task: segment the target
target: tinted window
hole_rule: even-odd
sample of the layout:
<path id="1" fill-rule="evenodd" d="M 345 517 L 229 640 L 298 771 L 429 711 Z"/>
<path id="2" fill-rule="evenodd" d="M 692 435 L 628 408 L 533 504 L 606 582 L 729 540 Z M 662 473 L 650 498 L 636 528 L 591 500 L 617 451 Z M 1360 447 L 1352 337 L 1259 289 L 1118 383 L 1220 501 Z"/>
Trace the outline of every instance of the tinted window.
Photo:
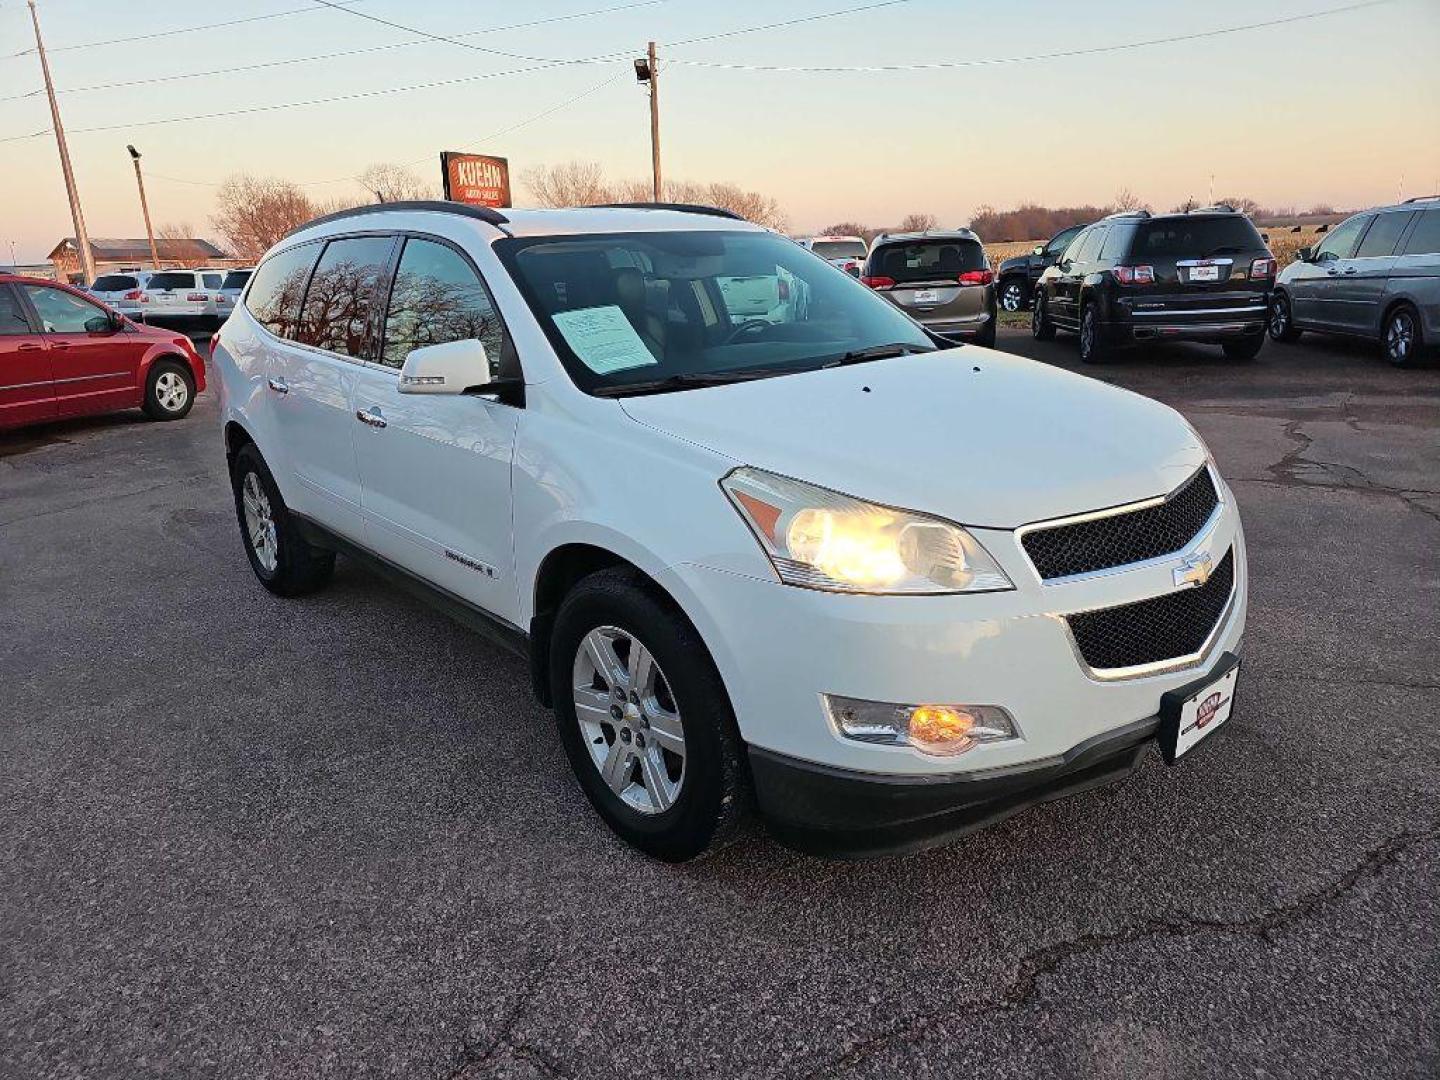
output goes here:
<path id="1" fill-rule="evenodd" d="M 1406 212 L 1391 212 L 1378 215 L 1374 222 L 1365 235 L 1356 253 L 1355 258 L 1381 257 L 1393 254 L 1397 243 L 1413 214 Z"/>
<path id="2" fill-rule="evenodd" d="M 1074 236 L 1062 253 L 1060 261 L 1074 261 L 1077 257 L 1080 249 L 1089 237 L 1091 229 L 1084 229 Z"/>
<path id="3" fill-rule="evenodd" d="M 389 236 L 342 239 L 330 242 L 321 257 L 308 286 L 298 329 L 293 336 L 297 341 L 334 352 L 358 358 L 362 356 L 367 324 L 379 280 L 388 263 L 393 241 Z"/>
<path id="4" fill-rule="evenodd" d="M 221 287 L 222 275 L 217 273 L 215 274 L 203 274 L 202 278 L 205 288 L 210 289 L 218 289 Z"/>
<path id="5" fill-rule="evenodd" d="M 987 269 L 982 245 L 974 241 L 961 239 L 935 239 L 905 243 L 883 244 L 871 253 L 869 264 L 871 275 L 888 277 L 899 283 L 955 279 L 960 273 Z"/>
<path id="6" fill-rule="evenodd" d="M 297 320 L 305 286 L 315 260 L 320 252 L 320 244 L 307 244 L 271 255 L 254 273 L 254 280 L 246 296 L 245 306 L 255 318 L 273 334 L 283 337 L 289 336 Z"/>
<path id="7" fill-rule="evenodd" d="M 127 275 L 104 275 L 96 279 L 92 287 L 92 291 L 103 292 L 128 291 L 138 287 L 138 282 L 135 277 Z"/>
<path id="8" fill-rule="evenodd" d="M 390 297 L 381 362 L 398 370 L 411 350 L 425 346 L 472 338 L 483 342 L 493 370 L 498 372 L 504 341 L 504 331 L 485 288 L 468 262 L 457 252 L 444 244 L 411 238 L 405 244 Z"/>
<path id="9" fill-rule="evenodd" d="M 1076 252 L 1072 257 L 1076 261 L 1084 263 L 1094 261 L 1097 257 L 1108 231 L 1108 227 L 1100 226 L 1089 230 Z"/>
<path id="10" fill-rule="evenodd" d="M 1264 242 L 1249 219 L 1239 215 L 1211 216 L 1188 216 L 1141 223 L 1137 228 L 1133 254 L 1136 259 L 1142 261 L 1146 258 L 1207 258 L 1220 255 L 1256 252 L 1266 249 Z"/>
<path id="11" fill-rule="evenodd" d="M 106 331 L 109 327 L 108 315 L 96 305 L 64 290 L 40 286 L 27 286 L 25 291 L 40 317 L 42 327 L 45 333 L 78 333 Z"/>
<path id="12" fill-rule="evenodd" d="M 1117 225 L 1111 226 L 1100 253 L 1101 261 L 1118 261 L 1124 257 L 1128 250 L 1130 241 L 1134 235 L 1135 225 Z"/>
<path id="13" fill-rule="evenodd" d="M 818 255 L 827 259 L 854 258 L 864 259 L 867 250 L 865 244 L 861 241 L 815 241 L 812 250 Z"/>
<path id="14" fill-rule="evenodd" d="M 1047 254 L 1057 255 L 1064 250 L 1079 233 L 1083 226 L 1076 226 L 1058 233 L 1046 247 Z"/>
<path id="15" fill-rule="evenodd" d="M 152 275 L 147 282 L 146 288 L 153 291 L 194 289 L 196 285 L 196 275 L 192 273 L 163 272 Z"/>
<path id="16" fill-rule="evenodd" d="M 248 270 L 242 270 L 238 271 L 231 271 L 226 274 L 220 288 L 227 290 L 242 288 L 251 275 L 252 271 Z"/>
<path id="17" fill-rule="evenodd" d="M 27 318 L 21 306 L 18 298 L 10 287 L 0 284 L 0 336 L 25 335 L 31 333 Z"/>
<path id="18" fill-rule="evenodd" d="M 1415 228 L 1405 246 L 1405 254 L 1440 254 L 1440 208 L 1421 212 Z"/>
<path id="19" fill-rule="evenodd" d="M 1371 219 L 1371 215 L 1364 215 L 1349 219 L 1332 230 L 1315 250 L 1314 256 L 1317 262 L 1323 257 L 1348 258 L 1362 229 Z"/>

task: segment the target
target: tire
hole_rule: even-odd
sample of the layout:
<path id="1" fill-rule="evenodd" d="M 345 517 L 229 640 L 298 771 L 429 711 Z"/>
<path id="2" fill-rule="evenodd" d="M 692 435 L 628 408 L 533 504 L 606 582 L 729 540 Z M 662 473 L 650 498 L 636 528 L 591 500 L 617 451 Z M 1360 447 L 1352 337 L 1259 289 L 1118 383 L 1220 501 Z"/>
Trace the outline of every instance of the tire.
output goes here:
<path id="1" fill-rule="evenodd" d="M 318 590 L 330 581 L 335 563 L 335 552 L 309 544 L 300 533 L 261 455 L 253 444 L 246 444 L 235 456 L 231 471 L 232 487 L 242 539 L 252 570 L 265 588 L 276 595 L 294 597 Z"/>
<path id="2" fill-rule="evenodd" d="M 1266 340 L 1264 333 L 1252 337 L 1242 338 L 1231 341 L 1227 341 L 1222 344 L 1225 357 L 1229 360 L 1239 362 L 1246 362 L 1254 360 L 1261 350 Z"/>
<path id="3" fill-rule="evenodd" d="M 1383 356 L 1395 367 L 1409 367 L 1417 362 L 1424 347 L 1422 327 L 1416 311 L 1408 305 L 1402 304 L 1388 314 L 1383 324 L 1380 342 Z"/>
<path id="4" fill-rule="evenodd" d="M 617 835 L 647 855 L 669 862 L 687 861 L 733 838 L 747 814 L 749 789 L 741 744 L 726 690 L 697 631 L 634 570 L 613 567 L 584 578 L 566 597 L 557 614 L 551 639 L 549 676 L 560 738 L 580 786 L 597 812 Z M 641 688 L 632 688 L 638 664 Z"/>
<path id="5" fill-rule="evenodd" d="M 1041 291 L 1037 291 L 1035 295 L 1032 310 L 1032 335 L 1035 340 L 1044 341 L 1052 341 L 1056 335 L 1056 329 L 1048 314 L 1048 302 L 1045 294 Z"/>
<path id="6" fill-rule="evenodd" d="M 1285 294 L 1277 292 L 1272 297 L 1269 317 L 1267 321 L 1267 331 L 1271 339 L 1283 343 L 1293 343 L 1299 340 L 1301 333 L 1294 325 L 1292 307 L 1289 299 Z"/>
<path id="7" fill-rule="evenodd" d="M 974 344 L 985 348 L 994 349 L 996 346 L 997 334 L 997 319 L 993 315 L 986 329 L 974 339 Z"/>
<path id="8" fill-rule="evenodd" d="M 193 405 L 195 394 L 194 379 L 188 367 L 178 360 L 160 359 L 153 364 L 147 378 L 142 407 L 147 416 L 156 421 L 178 420 L 187 416 Z"/>
<path id="9" fill-rule="evenodd" d="M 1082 309 L 1079 332 L 1080 360 L 1087 364 L 1100 364 L 1106 362 L 1110 357 L 1111 350 L 1101 341 L 1098 307 L 1092 302 L 1087 302 Z"/>
<path id="10" fill-rule="evenodd" d="M 1012 276 L 1001 281 L 999 292 L 999 304 L 1005 310 L 1014 312 L 1024 310 L 1030 298 L 1027 283 L 1022 277 Z"/>

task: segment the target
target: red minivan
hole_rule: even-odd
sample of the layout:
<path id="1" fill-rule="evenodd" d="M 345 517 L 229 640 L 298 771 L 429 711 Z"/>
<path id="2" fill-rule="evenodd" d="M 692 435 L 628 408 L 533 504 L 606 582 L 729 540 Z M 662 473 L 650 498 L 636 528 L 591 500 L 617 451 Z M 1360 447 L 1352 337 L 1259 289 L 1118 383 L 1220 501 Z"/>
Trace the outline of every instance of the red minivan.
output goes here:
<path id="1" fill-rule="evenodd" d="M 141 407 L 153 419 L 170 420 L 184 417 L 205 385 L 204 361 L 190 340 L 182 334 L 137 324 L 68 286 L 29 277 L 0 274 L 0 430 L 70 417 Z"/>

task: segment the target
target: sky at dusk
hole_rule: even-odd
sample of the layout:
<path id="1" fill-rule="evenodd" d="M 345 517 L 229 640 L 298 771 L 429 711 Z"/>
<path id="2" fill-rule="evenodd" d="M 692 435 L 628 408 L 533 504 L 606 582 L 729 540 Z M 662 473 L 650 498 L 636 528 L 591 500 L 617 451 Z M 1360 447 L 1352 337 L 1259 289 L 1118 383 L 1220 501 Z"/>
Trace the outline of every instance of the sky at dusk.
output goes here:
<path id="1" fill-rule="evenodd" d="M 373 162 L 400 162 L 438 180 L 440 150 L 470 150 L 507 156 L 516 175 L 536 163 L 594 160 L 614 177 L 646 177 L 649 169 L 649 114 L 630 62 L 653 37 L 662 52 L 663 162 L 671 179 L 730 181 L 776 197 L 796 233 L 846 219 L 885 225 L 912 211 L 934 213 L 944 225 L 963 225 L 978 205 L 1106 203 L 1122 187 L 1164 209 L 1193 193 L 1247 196 L 1264 204 L 1362 206 L 1440 191 L 1440 0 L 1397 0 L 1301 22 L 1116 51 L 991 63 L 1149 41 L 1346 7 L 1344 0 L 1178 3 L 928 0 L 798 0 L 791 2 L 668 0 L 522 28 L 512 24 L 619 7 L 627 0 L 534 0 L 525 4 L 452 0 L 353 0 L 354 9 L 467 42 L 472 48 L 431 41 L 305 0 L 189 5 L 37 0 L 91 236 L 144 236 L 127 143 L 142 149 L 155 224 L 189 222 L 207 237 L 215 185 L 237 170 L 288 178 L 320 200 L 359 194 L 351 177 Z M 25 3 L 0 1 L 0 261 L 37 262 L 72 229 L 53 137 L 50 121 Z M 284 17 L 127 43 L 125 38 L 287 10 Z M 237 67 L 360 49 L 366 53 L 236 72 Z M 920 70 L 834 71 L 762 70 L 774 68 L 927 65 Z M 848 15 L 746 33 L 748 28 L 849 8 Z M 193 121 L 151 122 L 247 109 L 266 110 Z M 279 110 L 265 107 L 339 96 L 348 99 Z M 439 81 L 448 85 L 374 94 Z"/>

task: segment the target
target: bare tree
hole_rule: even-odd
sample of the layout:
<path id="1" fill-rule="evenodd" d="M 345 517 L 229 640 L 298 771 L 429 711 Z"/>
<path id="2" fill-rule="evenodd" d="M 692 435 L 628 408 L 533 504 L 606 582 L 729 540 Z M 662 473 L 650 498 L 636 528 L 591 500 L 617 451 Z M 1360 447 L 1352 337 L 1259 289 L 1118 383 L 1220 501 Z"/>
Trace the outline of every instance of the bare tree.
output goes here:
<path id="1" fill-rule="evenodd" d="M 938 219 L 935 215 L 927 213 L 911 213 L 902 218 L 897 231 L 904 232 L 925 232 L 935 229 L 938 223 Z"/>
<path id="2" fill-rule="evenodd" d="M 1149 205 L 1127 188 L 1122 188 L 1114 197 L 1111 204 L 1116 212 L 1124 212 L 1149 209 Z"/>
<path id="3" fill-rule="evenodd" d="M 242 258 L 257 258 L 291 230 L 316 216 L 316 207 L 296 184 L 280 179 L 242 174 L 228 177 L 217 190 L 216 209 L 210 222 L 230 244 L 235 253 Z"/>
<path id="4" fill-rule="evenodd" d="M 1218 200 L 1218 204 L 1229 205 L 1249 217 L 1254 217 L 1265 213 L 1264 209 L 1254 198 L 1230 196 Z"/>
<path id="5" fill-rule="evenodd" d="M 604 178 L 600 165 L 594 162 L 584 162 L 576 160 L 556 165 L 538 165 L 523 171 L 521 179 L 539 206 L 556 207 L 595 205 L 613 201 L 611 187 Z"/>
<path id="6" fill-rule="evenodd" d="M 191 239 L 196 237 L 196 229 L 189 221 L 162 223 L 155 231 L 156 237 L 160 239 Z"/>
<path id="7" fill-rule="evenodd" d="M 1196 209 L 1202 204 L 1192 195 L 1186 197 L 1186 199 L 1175 207 L 1171 212 L 1178 213 L 1187 213 Z"/>
<path id="8" fill-rule="evenodd" d="M 868 242 L 882 230 L 853 221 L 847 221 L 830 225 L 820 231 L 820 235 L 845 236 L 858 236 Z"/>
<path id="9" fill-rule="evenodd" d="M 388 163 L 378 163 L 370 166 L 357 176 L 356 180 L 375 201 L 381 203 L 411 200 L 434 199 L 439 197 L 438 188 L 433 184 L 427 182 L 405 167 Z"/>

